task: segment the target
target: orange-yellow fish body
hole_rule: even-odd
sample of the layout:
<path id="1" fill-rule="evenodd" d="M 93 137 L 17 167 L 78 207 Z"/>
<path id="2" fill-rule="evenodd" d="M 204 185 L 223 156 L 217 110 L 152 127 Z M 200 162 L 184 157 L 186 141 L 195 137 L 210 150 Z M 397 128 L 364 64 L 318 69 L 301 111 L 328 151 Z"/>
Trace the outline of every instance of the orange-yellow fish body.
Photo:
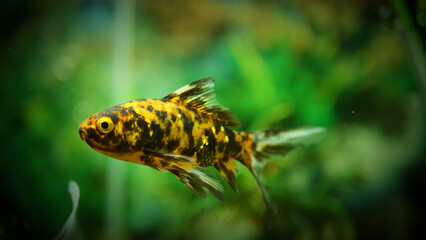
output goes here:
<path id="1" fill-rule="evenodd" d="M 262 165 L 263 160 L 274 154 L 284 154 L 297 145 L 304 145 L 316 135 L 324 131 L 320 128 L 313 128 L 289 131 L 272 130 L 253 132 L 238 132 L 227 127 L 239 125 L 238 121 L 232 112 L 217 103 L 213 92 L 214 82 L 213 78 L 206 78 L 189 84 L 161 99 L 140 99 L 118 105 L 93 115 L 83 122 L 80 126 L 79 131 L 81 138 L 97 151 L 117 159 L 149 166 L 159 170 L 171 172 L 194 193 L 200 196 L 205 196 L 204 188 L 208 189 L 218 199 L 224 199 L 222 187 L 204 167 L 215 166 L 237 193 L 235 176 L 236 166 L 232 159 L 240 161 L 252 171 L 261 190 L 262 196 L 266 200 L 257 177 L 258 173 L 257 167 Z"/>

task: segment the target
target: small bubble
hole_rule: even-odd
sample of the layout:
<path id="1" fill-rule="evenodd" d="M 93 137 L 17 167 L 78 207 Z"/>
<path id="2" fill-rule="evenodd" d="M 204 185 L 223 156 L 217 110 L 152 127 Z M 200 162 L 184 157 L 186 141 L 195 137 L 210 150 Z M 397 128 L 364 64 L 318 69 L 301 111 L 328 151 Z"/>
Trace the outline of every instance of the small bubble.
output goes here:
<path id="1" fill-rule="evenodd" d="M 355 110 L 352 110 L 352 114 L 355 114 Z"/>

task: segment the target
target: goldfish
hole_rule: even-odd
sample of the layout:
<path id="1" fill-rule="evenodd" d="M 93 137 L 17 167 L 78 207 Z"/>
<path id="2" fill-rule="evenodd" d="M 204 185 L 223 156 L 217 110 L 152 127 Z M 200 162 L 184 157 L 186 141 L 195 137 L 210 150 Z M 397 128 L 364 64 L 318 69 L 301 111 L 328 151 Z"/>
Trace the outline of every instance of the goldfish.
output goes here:
<path id="1" fill-rule="evenodd" d="M 187 188 L 200 197 L 206 197 L 206 189 L 220 200 L 224 200 L 224 189 L 214 174 L 205 169 L 213 165 L 234 191 L 238 194 L 236 182 L 236 161 L 240 162 L 252 172 L 260 193 L 267 206 L 269 201 L 262 180 L 262 170 L 268 160 L 286 155 L 289 151 L 299 146 L 306 146 L 318 141 L 325 131 L 322 127 L 307 127 L 290 130 L 276 130 L 246 131 L 239 132 L 231 128 L 241 125 L 236 116 L 227 108 L 219 104 L 215 97 L 214 86 L 215 81 L 211 77 L 192 82 L 168 95 L 160 99 L 139 99 L 120 104 L 94 114 L 81 123 L 78 130 L 82 140 L 95 150 L 103 154 L 119 160 L 145 165 L 164 172 L 169 172 L 176 176 Z"/>

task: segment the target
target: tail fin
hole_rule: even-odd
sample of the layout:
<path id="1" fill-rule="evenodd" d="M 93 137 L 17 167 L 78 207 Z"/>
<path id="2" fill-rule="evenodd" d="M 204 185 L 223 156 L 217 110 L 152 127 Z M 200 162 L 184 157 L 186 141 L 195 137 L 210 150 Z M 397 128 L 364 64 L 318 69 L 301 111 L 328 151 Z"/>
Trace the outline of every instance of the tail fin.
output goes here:
<path id="1" fill-rule="evenodd" d="M 263 183 L 263 169 L 267 161 L 271 159 L 275 159 L 278 157 L 282 157 L 288 153 L 288 152 L 297 147 L 306 147 L 319 141 L 325 135 L 325 129 L 318 127 L 307 127 L 291 130 L 275 130 L 257 131 L 252 133 L 253 138 L 251 162 L 248 163 L 249 167 L 255 178 L 259 191 L 266 206 L 266 214 L 275 215 L 269 201 L 269 197 Z"/>
<path id="2" fill-rule="evenodd" d="M 322 136 L 324 136 L 325 130 L 324 128 L 316 127 L 307 127 L 291 130 L 271 130 L 259 131 L 253 132 L 254 142 L 255 142 L 253 151 L 254 153 L 253 164 L 264 163 L 266 159 L 272 158 L 278 156 L 283 156 L 293 149 L 297 147 L 305 147 L 315 143 L 319 141 Z"/>

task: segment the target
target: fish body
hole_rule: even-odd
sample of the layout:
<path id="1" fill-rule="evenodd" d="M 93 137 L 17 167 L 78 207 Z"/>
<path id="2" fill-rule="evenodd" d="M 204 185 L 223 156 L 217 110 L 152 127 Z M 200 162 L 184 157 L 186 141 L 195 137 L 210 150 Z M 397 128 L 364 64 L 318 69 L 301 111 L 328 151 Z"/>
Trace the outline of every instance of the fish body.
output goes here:
<path id="1" fill-rule="evenodd" d="M 161 99 L 140 99 L 121 104 L 92 115 L 80 125 L 79 132 L 82 139 L 95 150 L 101 153 L 117 159 L 149 166 L 158 170 L 171 172 L 194 193 L 202 197 L 206 196 L 204 189 L 208 189 L 215 197 L 222 200 L 224 196 L 222 187 L 212 174 L 203 168 L 214 166 L 227 181 L 232 188 L 237 192 L 235 173 L 236 169 L 234 159 L 244 164 L 254 175 L 263 198 L 268 205 L 267 198 L 261 184 L 258 176 L 265 161 L 273 155 L 283 155 L 297 146 L 305 145 L 314 140 L 323 132 L 323 128 L 308 128 L 290 131 L 274 130 L 251 132 L 238 132 L 228 127 L 238 126 L 239 122 L 233 113 L 228 109 L 220 105 L 216 100 L 214 92 L 214 80 L 210 77 L 190 83 Z"/>

